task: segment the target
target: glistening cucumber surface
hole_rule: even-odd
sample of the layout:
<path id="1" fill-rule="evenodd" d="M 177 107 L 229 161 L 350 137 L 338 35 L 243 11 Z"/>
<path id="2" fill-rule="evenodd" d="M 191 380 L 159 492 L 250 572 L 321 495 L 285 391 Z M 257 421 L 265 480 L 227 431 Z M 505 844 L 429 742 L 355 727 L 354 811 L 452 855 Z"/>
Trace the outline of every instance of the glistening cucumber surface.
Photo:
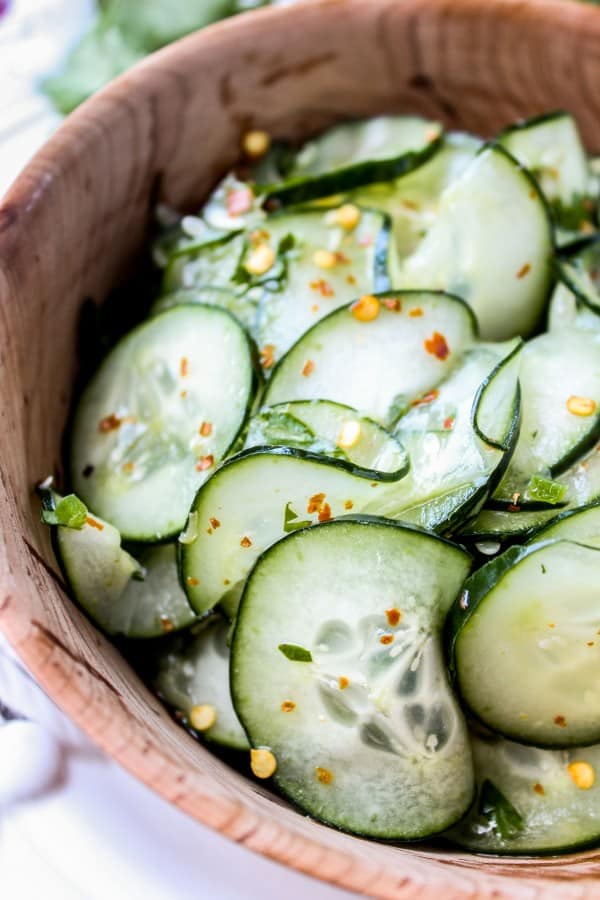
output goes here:
<path id="1" fill-rule="evenodd" d="M 448 687 L 439 638 L 443 618 L 471 565 L 467 553 L 429 534 L 379 520 L 338 521 L 291 535 L 263 554 L 247 582 L 232 643 L 231 682 L 234 705 L 254 747 L 268 747 L 278 761 L 274 778 L 279 788 L 305 811 L 321 820 L 356 833 L 387 839 L 418 839 L 438 832 L 462 816 L 472 801 L 473 784 L 466 730 L 461 713 Z M 309 651 L 310 661 L 294 661 L 279 648 L 284 643 Z"/>

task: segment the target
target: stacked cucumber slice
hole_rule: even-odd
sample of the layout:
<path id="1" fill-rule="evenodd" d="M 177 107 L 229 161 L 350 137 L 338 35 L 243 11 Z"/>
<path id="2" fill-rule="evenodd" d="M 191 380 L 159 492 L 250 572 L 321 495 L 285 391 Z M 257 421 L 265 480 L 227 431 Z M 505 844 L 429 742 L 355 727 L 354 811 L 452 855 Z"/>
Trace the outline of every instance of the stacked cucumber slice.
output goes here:
<path id="1" fill-rule="evenodd" d="M 70 488 L 62 497 L 48 481 L 39 490 L 59 563 L 77 604 L 108 634 L 133 647 L 155 689 L 191 733 L 215 747 L 250 754 L 251 769 L 304 811 L 338 828 L 378 839 L 414 840 L 438 835 L 476 852 L 551 853 L 600 841 L 600 690 L 598 685 L 600 540 L 600 246 L 597 178 L 569 114 L 555 113 L 511 126 L 487 143 L 421 118 L 392 116 L 338 125 L 302 146 L 275 144 L 261 159 L 222 180 L 198 215 L 168 216 L 152 250 L 162 284 L 146 318 L 112 349 L 81 395 L 70 433 Z"/>

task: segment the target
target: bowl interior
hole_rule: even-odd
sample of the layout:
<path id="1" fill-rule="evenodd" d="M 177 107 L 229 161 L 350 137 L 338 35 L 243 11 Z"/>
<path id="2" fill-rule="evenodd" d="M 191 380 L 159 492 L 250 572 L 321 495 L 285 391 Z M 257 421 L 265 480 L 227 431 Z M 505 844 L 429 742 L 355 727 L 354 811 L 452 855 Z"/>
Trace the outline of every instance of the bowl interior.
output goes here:
<path id="1" fill-rule="evenodd" d="M 256 850 L 322 878 L 381 897 L 429 896 L 442 889 L 446 897 L 592 896 L 600 855 L 592 852 L 552 860 L 490 860 L 438 849 L 389 847 L 346 836 L 311 822 L 219 761 L 177 727 L 120 656 L 69 601 L 39 517 L 32 487 L 51 472 L 61 481 L 61 441 L 79 368 L 77 352 L 81 308 L 86 299 L 97 305 L 131 269 L 148 234 L 156 201 L 192 210 L 236 159 L 242 133 L 254 126 L 281 137 L 306 136 L 338 119 L 395 111 L 420 113 L 442 120 L 448 127 L 490 135 L 511 120 L 562 106 L 576 115 L 589 149 L 600 149 L 600 12 L 592 7 L 552 0 L 317 0 L 295 7 L 265 11 L 224 22 L 163 51 L 117 81 L 73 115 L 18 179 L 0 210 L 0 518 L 3 540 L 0 550 L 0 627 L 46 691 L 97 743 L 142 780 L 196 818 Z"/>

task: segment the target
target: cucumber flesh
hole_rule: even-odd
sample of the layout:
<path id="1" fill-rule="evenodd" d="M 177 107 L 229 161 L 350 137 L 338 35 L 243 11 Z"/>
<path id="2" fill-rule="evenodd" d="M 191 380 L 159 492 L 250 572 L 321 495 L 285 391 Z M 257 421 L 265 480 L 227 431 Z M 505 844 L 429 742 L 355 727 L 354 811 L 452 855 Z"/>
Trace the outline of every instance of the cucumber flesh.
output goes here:
<path id="1" fill-rule="evenodd" d="M 597 586 L 600 575 L 600 550 L 570 541 L 558 540 L 510 550 L 485 565 L 466 582 L 461 603 L 455 606 L 449 628 L 453 663 L 462 698 L 469 709 L 490 728 L 514 740 L 549 747 L 563 747 L 594 743 L 600 740 L 600 683 L 597 677 L 600 619 L 597 600 Z"/>
<path id="2" fill-rule="evenodd" d="M 83 393 L 76 414 L 71 443 L 71 466 L 74 489 L 89 507 L 116 526 L 125 540 L 152 542 L 174 536 L 183 528 L 194 493 L 235 441 L 245 421 L 254 395 L 255 375 L 251 350 L 247 337 L 232 316 L 215 306 L 187 305 L 174 308 L 136 327 L 113 349 Z"/>
<path id="3" fill-rule="evenodd" d="M 464 814 L 472 799 L 473 787 L 467 735 L 460 711 L 448 687 L 438 638 L 444 616 L 471 565 L 465 552 L 428 534 L 376 519 L 330 523 L 291 535 L 268 550 L 255 567 L 246 587 L 232 641 L 231 682 L 235 707 L 254 747 L 268 747 L 278 760 L 274 780 L 283 793 L 316 818 L 355 833 L 386 839 L 411 840 L 435 834 Z M 291 661 L 278 647 L 286 642 L 307 649 L 313 658 L 310 662 Z"/>
<path id="4" fill-rule="evenodd" d="M 600 235 L 595 235 L 593 239 L 587 241 L 576 253 L 559 258 L 556 264 L 557 274 L 562 284 L 571 291 L 582 305 L 598 315 L 600 311 Z"/>
<path id="5" fill-rule="evenodd" d="M 245 447 L 268 446 L 284 446 L 300 448 L 349 462 L 355 475 L 361 468 L 367 478 L 393 481 L 407 474 L 410 464 L 407 453 L 400 441 L 372 420 L 361 415 L 350 407 L 329 401 L 317 400 L 313 401 L 297 401 L 264 408 L 250 422 Z"/>
<path id="6" fill-rule="evenodd" d="M 488 145 L 481 150 L 459 178 L 442 193 L 438 218 L 413 254 L 404 261 L 396 287 L 441 289 L 460 296 L 471 305 L 478 319 L 481 336 L 487 340 L 501 341 L 517 335 L 525 337 L 534 330 L 543 311 L 551 284 L 551 262 L 553 251 L 552 229 L 544 201 L 531 177 L 500 146 Z"/>
<path id="7" fill-rule="evenodd" d="M 169 256 L 163 277 L 162 288 L 163 293 L 169 293 L 181 289 L 207 286 L 225 288 L 230 287 L 231 281 L 245 248 L 245 235 L 241 232 L 232 232 L 218 236 L 216 240 L 191 242 L 180 247 Z"/>
<path id="8" fill-rule="evenodd" d="M 416 168 L 432 156 L 441 144 L 443 130 L 439 124 L 418 117 L 402 116 L 383 116 L 367 120 L 345 123 L 331 128 L 316 138 L 308 142 L 297 152 L 289 155 L 283 182 L 256 188 L 258 193 L 262 193 L 268 198 L 288 205 L 302 203 L 319 198 L 323 198 L 361 186 L 377 182 L 388 181 Z"/>
<path id="9" fill-rule="evenodd" d="M 600 799 L 600 782 L 597 777 L 590 787 L 578 787 L 577 764 L 583 763 L 597 773 L 600 769 L 600 745 L 556 751 L 527 746 L 490 735 L 471 734 L 471 741 L 478 788 L 478 799 L 468 816 L 445 835 L 458 845 L 475 852 L 499 854 L 553 853 L 576 850 L 600 841 L 600 821 L 598 814 Z M 489 791 L 490 783 L 496 791 Z"/>
<path id="10" fill-rule="evenodd" d="M 594 503 L 569 511 L 557 517 L 548 525 L 534 533 L 528 540 L 528 544 L 549 540 L 559 539 L 572 541 L 600 549 L 600 500 Z"/>
<path id="11" fill-rule="evenodd" d="M 409 291 L 382 293 L 378 316 L 370 322 L 358 321 L 351 306 L 343 307 L 328 316 L 303 335 L 274 370 L 263 401 L 270 405 L 293 400 L 327 399 L 354 407 L 385 425 L 393 422 L 410 403 L 433 389 L 448 375 L 462 351 L 473 343 L 475 338 L 474 323 L 468 307 L 458 299 L 442 293 Z"/>
<path id="12" fill-rule="evenodd" d="M 595 443 L 600 435 L 600 336 L 571 329 L 542 335 L 528 342 L 522 351 L 519 376 L 522 390 L 522 419 L 519 440 L 505 476 L 494 495 L 495 499 L 516 505 L 524 493 L 527 501 L 527 490 L 533 476 L 540 475 L 550 479 L 566 469 Z M 573 398 L 584 398 L 592 402 L 594 408 L 589 415 L 578 415 L 572 403 Z"/>
<path id="13" fill-rule="evenodd" d="M 81 529 L 53 526 L 53 542 L 60 565 L 77 602 L 105 633 L 130 638 L 147 638 L 158 637 L 190 625 L 196 618 L 178 581 L 175 545 L 169 544 L 140 549 L 136 560 L 121 547 L 121 536 L 114 526 L 94 515 L 90 515 Z"/>
<path id="14" fill-rule="evenodd" d="M 193 707 L 208 705 L 213 707 L 216 713 L 215 724 L 200 734 L 207 740 L 233 749 L 244 750 L 249 748 L 247 738 L 234 710 L 229 689 L 229 653 L 228 640 L 231 625 L 220 616 L 215 615 L 196 625 L 192 631 L 179 635 L 160 646 L 155 664 L 153 680 L 154 687 L 161 696 L 177 713 L 187 727 L 191 728 L 190 713 Z"/>

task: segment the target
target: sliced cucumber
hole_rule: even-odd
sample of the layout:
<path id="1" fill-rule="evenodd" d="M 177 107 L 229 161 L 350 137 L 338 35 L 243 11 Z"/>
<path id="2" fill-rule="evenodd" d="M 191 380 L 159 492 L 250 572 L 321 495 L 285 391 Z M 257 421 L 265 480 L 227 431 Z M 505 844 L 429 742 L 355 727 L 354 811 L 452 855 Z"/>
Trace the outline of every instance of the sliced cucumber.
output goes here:
<path id="1" fill-rule="evenodd" d="M 192 506 L 198 527 L 196 539 L 182 548 L 182 580 L 192 608 L 204 612 L 220 602 L 229 617 L 234 617 L 245 579 L 256 559 L 264 549 L 287 533 L 309 524 L 363 509 L 374 493 L 385 491 L 389 486 L 378 481 L 353 475 L 349 463 L 298 450 L 276 447 L 251 449 L 225 462 L 198 493 Z"/>
<path id="2" fill-rule="evenodd" d="M 250 746 L 234 710 L 229 689 L 229 655 L 228 639 L 230 624 L 220 616 L 214 615 L 198 624 L 192 631 L 175 637 L 159 648 L 153 683 L 157 691 L 168 704 L 175 709 L 186 725 L 193 730 L 193 717 L 189 715 L 194 707 L 212 706 L 216 717 L 213 725 L 200 733 L 208 740 L 233 749 L 245 750 Z"/>
<path id="3" fill-rule="evenodd" d="M 290 205 L 329 196 L 375 182 L 388 181 L 416 168 L 436 152 L 442 141 L 442 127 L 437 123 L 416 117 L 405 116 L 381 117 L 334 126 L 318 137 L 308 142 L 297 152 L 288 156 L 283 183 L 258 188 L 256 193 L 263 193 L 269 199 Z"/>
<path id="4" fill-rule="evenodd" d="M 460 538 L 482 540 L 487 538 L 501 540 L 527 537 L 530 533 L 563 515 L 569 509 L 575 509 L 590 503 L 600 498 L 600 454 L 595 448 L 590 454 L 563 474 L 556 478 L 557 483 L 566 487 L 565 508 L 523 510 L 517 506 L 506 510 L 494 509 L 483 509 L 475 521 L 462 529 Z"/>
<path id="5" fill-rule="evenodd" d="M 548 525 L 540 529 L 528 538 L 528 544 L 555 539 L 568 540 L 583 544 L 600 549 L 600 500 L 588 505 L 568 511 L 558 516 Z"/>
<path id="6" fill-rule="evenodd" d="M 471 738 L 479 798 L 467 818 L 450 830 L 446 836 L 461 846 L 476 852 L 499 854 L 553 853 L 579 849 L 600 842 L 600 819 L 598 815 L 600 800 L 600 782 L 595 775 L 600 769 L 600 745 L 557 751 L 546 750 L 516 743 L 494 736 L 473 734 Z"/>
<path id="7" fill-rule="evenodd" d="M 438 637 L 446 612 L 472 563 L 466 552 L 429 534 L 378 519 L 337 522 L 293 534 L 268 550 L 256 565 L 245 590 L 232 641 L 231 682 L 234 705 L 254 748 L 269 748 L 278 762 L 274 779 L 281 790 L 310 815 L 346 830 L 379 838 L 409 840 L 434 835 L 464 814 L 474 795 L 467 734 L 461 714 L 448 686 Z M 281 650 L 286 644 L 309 651 L 302 663 Z"/>
<path id="8" fill-rule="evenodd" d="M 494 495 L 495 499 L 516 506 L 535 498 L 535 490 L 532 497 L 532 480 L 541 477 L 550 480 L 565 470 L 595 444 L 600 436 L 600 336 L 574 329 L 564 330 L 542 335 L 527 343 L 522 352 L 519 375 L 522 391 L 522 419 L 519 440 L 505 476 Z"/>
<path id="9" fill-rule="evenodd" d="M 448 531 L 464 519 L 474 507 L 483 502 L 507 463 L 517 438 L 519 414 L 518 357 L 520 345 L 503 348 L 483 345 L 464 352 L 449 377 L 399 420 L 395 433 L 408 451 L 411 462 L 410 470 L 393 491 L 378 492 L 365 508 L 366 512 L 402 519 L 431 529 Z"/>
<path id="10" fill-rule="evenodd" d="M 545 202 L 534 181 L 505 150 L 495 145 L 486 145 L 458 178 L 442 193 L 438 218 L 414 253 L 404 261 L 396 287 L 444 289 L 465 299 L 476 313 L 482 337 L 491 340 L 503 340 L 515 335 L 527 336 L 536 327 L 546 302 L 552 279 L 551 264 L 553 249 L 552 231 Z"/>
<path id="11" fill-rule="evenodd" d="M 94 515 L 87 515 L 81 527 L 52 526 L 52 542 L 58 561 L 76 601 L 106 634 L 137 638 L 150 638 L 160 636 L 190 625 L 197 618 L 189 605 L 178 579 L 175 547 L 172 543 L 150 548 L 140 548 L 136 560 L 121 547 L 121 535 L 112 525 Z M 47 490 L 43 490 L 44 507 L 52 509 L 61 498 Z"/>
<path id="12" fill-rule="evenodd" d="M 483 142 L 471 135 L 460 133 L 449 133 L 444 136 L 443 143 L 431 158 L 414 170 L 390 182 L 378 183 L 352 192 L 348 197 L 352 202 L 384 211 L 392 218 L 395 247 L 401 259 L 412 253 L 439 215 L 439 199 L 446 187 L 457 179 L 472 160 Z"/>
<path id="13" fill-rule="evenodd" d="M 588 195 L 590 186 L 590 172 L 586 155 L 575 120 L 567 113 L 560 111 L 524 121 L 511 126 L 499 135 L 498 140 L 519 162 L 531 171 L 551 205 L 557 222 L 575 230 L 581 223 L 590 219 L 591 211 L 582 206 L 582 200 Z"/>
<path id="14" fill-rule="evenodd" d="M 200 304 L 217 306 L 229 311 L 249 332 L 253 328 L 256 320 L 258 302 L 245 295 L 239 295 L 233 290 L 226 287 L 207 287 L 184 288 L 161 295 L 153 304 L 150 311 L 151 316 L 157 315 L 178 306 L 188 304 Z"/>
<path id="15" fill-rule="evenodd" d="M 245 238 L 243 232 L 232 232 L 223 234 L 209 241 L 201 240 L 194 242 L 193 239 L 174 250 L 169 256 L 163 279 L 162 287 L 163 293 L 170 293 L 183 288 L 204 287 L 215 287 L 226 288 L 230 286 L 231 279 L 238 265 L 245 248 Z"/>
<path id="16" fill-rule="evenodd" d="M 262 409 L 251 421 L 246 439 L 246 448 L 261 446 L 283 446 L 294 447 L 346 460 L 351 463 L 355 474 L 363 468 L 365 477 L 389 481 L 394 481 L 407 474 L 410 463 L 406 451 L 399 441 L 374 421 L 360 414 L 350 407 L 329 401 L 318 400 L 314 401 L 296 401 Z"/>
<path id="17" fill-rule="evenodd" d="M 600 234 L 596 234 L 593 238 L 580 243 L 574 253 L 562 256 L 557 261 L 556 266 L 558 275 L 561 281 L 575 296 L 579 302 L 596 314 L 600 314 Z"/>
<path id="18" fill-rule="evenodd" d="M 449 373 L 462 351 L 472 344 L 475 338 L 475 324 L 469 309 L 460 299 L 445 294 L 425 291 L 385 293 L 372 303 L 376 317 L 369 321 L 359 321 L 360 311 L 352 306 L 346 306 L 329 315 L 306 333 L 290 350 L 274 370 L 263 401 L 271 405 L 293 400 L 328 399 L 349 405 L 385 424 L 392 423 L 411 402 L 436 387 Z"/>
<path id="19" fill-rule="evenodd" d="M 452 663 L 463 700 L 471 711 L 489 727 L 512 739 L 541 746 L 563 747 L 594 743 L 600 741 L 600 681 L 597 676 L 600 647 L 600 611 L 597 601 L 597 586 L 600 575 L 600 550 L 564 539 L 524 547 L 514 547 L 482 567 L 466 582 L 459 602 L 454 607 L 448 626 Z"/>
<path id="20" fill-rule="evenodd" d="M 124 539 L 136 541 L 161 541 L 178 533 L 184 525 L 193 494 L 233 444 L 246 419 L 253 396 L 255 379 L 251 349 L 246 335 L 231 315 L 216 307 L 201 305 L 178 306 L 133 329 L 110 353 L 82 395 L 75 418 L 71 443 L 71 467 L 74 489 L 89 507 L 116 526 Z"/>

